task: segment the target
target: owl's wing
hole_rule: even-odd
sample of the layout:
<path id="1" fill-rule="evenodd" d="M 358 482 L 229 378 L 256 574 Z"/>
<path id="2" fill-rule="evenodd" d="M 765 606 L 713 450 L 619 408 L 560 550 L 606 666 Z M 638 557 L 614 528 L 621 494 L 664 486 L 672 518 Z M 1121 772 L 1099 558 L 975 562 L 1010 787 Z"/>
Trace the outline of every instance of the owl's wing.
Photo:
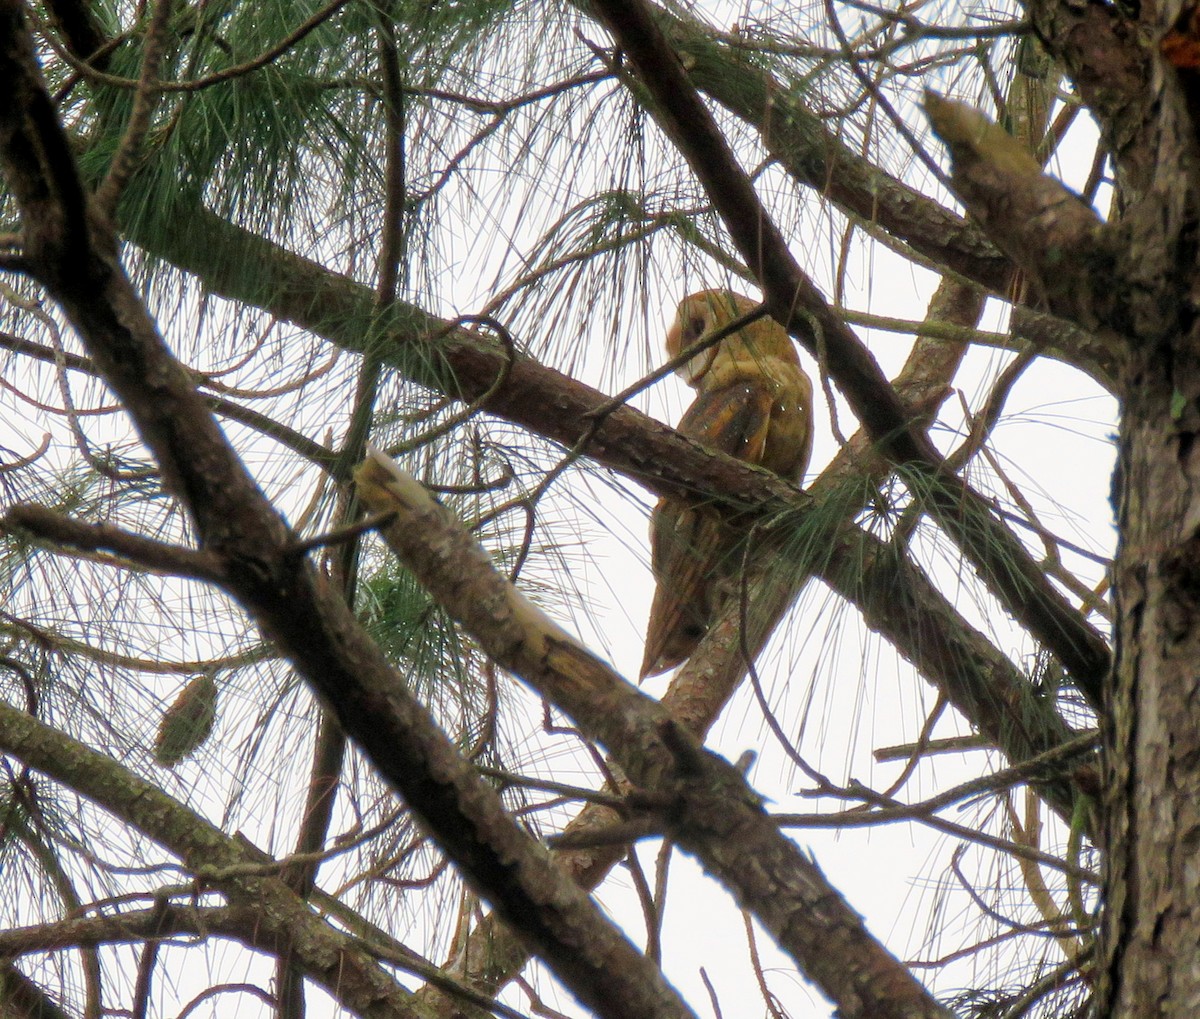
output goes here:
<path id="1" fill-rule="evenodd" d="M 673 499 L 662 499 L 654 509 L 651 519 L 651 551 L 656 587 L 651 607 L 641 671 L 642 678 L 669 670 L 689 658 L 708 628 L 714 608 L 712 597 L 733 542 L 728 528 L 717 513 Z"/>
<path id="2" fill-rule="evenodd" d="M 715 511 L 674 499 L 661 499 L 651 516 L 651 560 L 656 586 L 650 614 L 641 675 L 645 677 L 672 669 L 690 656 L 706 632 L 717 607 L 717 585 L 735 569 L 731 563 L 738 536 Z M 756 461 L 761 457 L 768 431 L 773 399 L 771 393 L 753 382 L 738 382 L 711 392 L 701 392 L 681 421 L 678 430 L 714 448 L 746 460 Z"/>
<path id="3" fill-rule="evenodd" d="M 737 573 L 739 531 L 725 522 L 717 512 L 678 500 L 662 499 L 651 517 L 651 560 L 656 586 L 650 613 L 641 677 L 670 670 L 691 656 L 719 608 L 724 581 Z M 811 448 L 811 384 L 799 366 L 772 364 L 767 375 L 757 371 L 760 361 L 747 370 L 743 365 L 726 384 L 702 389 L 678 426 L 679 431 L 711 447 L 744 460 L 769 467 L 792 480 L 806 468 Z M 712 382 L 721 377 L 721 365 L 715 365 Z"/>
<path id="4" fill-rule="evenodd" d="M 677 426 L 678 431 L 713 448 L 752 463 L 760 463 L 767 438 L 775 397 L 770 387 L 751 379 L 739 379 L 714 390 L 700 392 Z"/>
<path id="5" fill-rule="evenodd" d="M 744 460 L 764 466 L 790 481 L 798 479 L 807 466 L 812 446 L 812 384 L 799 364 L 776 357 L 733 357 L 723 348 L 713 363 L 696 400 L 679 424 L 679 430 L 710 446 Z"/>

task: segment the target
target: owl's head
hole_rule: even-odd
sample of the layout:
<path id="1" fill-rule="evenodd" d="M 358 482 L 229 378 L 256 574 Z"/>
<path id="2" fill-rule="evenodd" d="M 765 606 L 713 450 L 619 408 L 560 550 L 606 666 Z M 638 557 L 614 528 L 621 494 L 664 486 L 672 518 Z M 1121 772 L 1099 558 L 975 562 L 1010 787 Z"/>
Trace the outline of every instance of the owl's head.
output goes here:
<path id="1" fill-rule="evenodd" d="M 798 365 L 799 360 L 792 340 L 784 329 L 770 317 L 763 316 L 690 359 L 676 371 L 693 387 L 698 387 L 719 358 L 742 362 L 750 362 L 775 358 Z M 728 290 L 707 290 L 690 295 L 680 303 L 666 337 L 666 345 L 669 356 L 674 357 L 699 340 L 757 308 L 757 302 Z"/>

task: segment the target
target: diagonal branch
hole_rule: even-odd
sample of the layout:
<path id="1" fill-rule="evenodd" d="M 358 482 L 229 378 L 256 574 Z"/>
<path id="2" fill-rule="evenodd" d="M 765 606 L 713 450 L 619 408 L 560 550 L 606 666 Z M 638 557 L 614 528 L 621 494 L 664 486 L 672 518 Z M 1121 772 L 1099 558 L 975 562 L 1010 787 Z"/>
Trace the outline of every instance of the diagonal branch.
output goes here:
<path id="1" fill-rule="evenodd" d="M 812 504 L 808 496 L 773 475 L 703 447 L 632 408 L 612 408 L 607 396 L 519 353 L 509 361 L 501 347 L 400 301 L 387 310 L 382 324 L 369 289 L 195 206 L 173 214 L 189 228 L 155 236 L 144 230 L 133 235 L 154 254 L 199 277 L 213 293 L 255 304 L 348 350 L 364 351 L 367 337 L 386 332 L 391 341 L 386 360 L 418 383 L 441 389 L 469 401 L 482 397 L 507 364 L 506 382 L 481 403 L 483 408 L 571 448 L 592 430 L 586 454 L 601 464 L 630 475 L 656 493 L 724 506 L 736 513 L 749 509 L 765 518 L 792 511 L 804 512 Z M 1052 607 L 1044 626 L 1028 628 L 1067 662 L 1075 680 L 1097 690 L 1108 670 L 1108 645 L 1054 589 L 1035 564 L 1031 569 L 1017 579 L 1041 594 L 1013 613 L 1021 620 L 1046 604 Z M 956 492 L 947 494 L 949 520 L 963 544 L 974 538 L 982 546 L 975 559 L 995 548 L 995 570 L 1005 575 L 1005 556 L 1016 539 L 990 519 L 984 501 L 959 482 Z M 959 496 L 974 514 L 959 521 L 952 509 Z M 982 518 L 982 525 L 975 531 L 966 522 Z M 997 548 L 990 541 L 997 532 L 1003 541 Z M 609 407 L 597 426 L 596 415 Z"/>
<path id="2" fill-rule="evenodd" d="M 587 1005 L 608 1018 L 689 1017 L 690 1011 L 654 965 L 641 954 L 506 812 L 496 791 L 480 778 L 411 693 L 341 599 L 293 549 L 287 526 L 254 483 L 209 412 L 189 375 L 170 353 L 116 259 L 116 237 L 92 210 L 40 77 L 22 6 L 17 0 L 0 0 L 0 78 L 8 83 L 15 101 L 0 106 L 0 160 L 20 211 L 27 264 L 61 306 L 158 461 L 166 487 L 191 513 L 205 550 L 221 559 L 226 588 L 337 713 L 343 726 L 422 819 L 471 884 L 538 950 L 554 973 Z"/>
<path id="3" fill-rule="evenodd" d="M 472 634 L 488 654 L 566 712 L 586 735 L 604 745 L 633 784 L 668 806 L 666 820 L 672 836 L 733 892 L 742 906 L 753 912 L 805 974 L 831 998 L 845 1017 L 947 1017 L 947 1013 L 913 978 L 907 969 L 868 933 L 862 921 L 802 850 L 780 832 L 737 768 L 702 747 L 658 702 L 633 687 L 542 613 L 493 567 L 490 557 L 446 510 L 410 475 L 378 452 L 373 452 L 355 474 L 361 497 L 376 513 L 396 512 L 396 520 L 381 531 L 390 546 L 443 607 Z"/>
<path id="4" fill-rule="evenodd" d="M 15 958 L 23 954 L 59 951 L 71 947 L 93 947 L 140 942 L 183 935 L 207 938 L 215 936 L 233 939 L 263 952 L 278 956 L 289 944 L 275 924 L 263 924 L 261 910 L 254 905 L 200 906 L 164 901 L 161 908 L 130 910 L 71 918 L 24 928 L 11 928 L 0 932 L 0 959 Z M 342 932 L 323 924 L 331 937 L 342 939 L 341 947 L 417 975 L 449 996 L 461 1007 L 465 1002 L 507 1019 L 522 1019 L 523 1014 L 494 1001 L 449 976 L 369 922 L 356 917 L 362 927 L 354 933 Z M 328 973 L 313 966 L 310 952 L 299 961 L 305 966 L 304 975 L 318 983 L 346 1008 L 354 1007 L 336 985 L 328 982 Z M 408 1003 L 402 1012 L 364 1011 L 362 1015 L 398 1015 L 411 1019 L 423 1015 L 417 996 L 402 994 Z M 307 913 L 297 900 L 296 912 Z"/>
<path id="5" fill-rule="evenodd" d="M 930 260 L 996 293 L 1008 291 L 1013 267 L 976 226 L 888 173 L 846 145 L 806 103 L 801 90 L 787 87 L 760 66 L 740 57 L 736 49 L 714 40 L 701 24 L 655 5 L 654 14 L 686 62 L 687 74 L 694 86 L 756 129 L 766 149 L 789 173 L 853 216 L 877 224 Z"/>
<path id="6" fill-rule="evenodd" d="M 192 872 L 225 868 L 229 877 L 208 879 L 234 901 L 254 908 L 264 942 L 290 939 L 308 975 L 350 1010 L 375 1019 L 415 1019 L 411 996 L 367 954 L 311 912 L 282 881 L 248 865 L 262 862 L 248 847 L 220 831 L 178 801 L 109 758 L 12 707 L 0 703 L 0 749 L 100 805 L 178 856 Z"/>
<path id="7" fill-rule="evenodd" d="M 211 554 L 147 538 L 111 525 L 83 523 L 36 504 L 19 504 L 12 507 L 0 519 L 0 531 L 18 528 L 26 530 L 40 538 L 58 544 L 88 551 L 109 550 L 147 570 L 216 583 L 223 579 L 220 560 Z"/>
<path id="8" fill-rule="evenodd" d="M 12 962 L 6 959 L 0 962 L 0 1005 L 8 1019 L 73 1019 L 70 1013 L 65 1010 L 38 985 L 18 969 Z"/>
<path id="9" fill-rule="evenodd" d="M 758 199 L 748 175 L 743 170 L 643 0 L 594 0 L 594 8 L 616 39 L 654 101 L 653 111 L 661 126 L 689 162 L 719 212 L 741 256 L 761 284 L 773 315 L 825 364 L 879 449 L 896 465 L 918 475 L 920 493 L 939 525 L 952 536 L 1009 612 L 1043 643 L 1054 650 L 1080 689 L 1098 707 L 1110 659 L 1108 643 L 1052 585 L 1019 540 L 994 517 L 986 500 L 960 481 L 943 476 L 941 457 L 928 438 L 907 419 L 905 409 L 870 353 L 835 314 L 792 256 L 787 242 Z"/>
<path id="10" fill-rule="evenodd" d="M 970 213 L 1023 271 L 1036 293 L 1053 312 L 1097 333 L 1111 330 L 1114 320 L 1114 299 L 1120 291 L 1113 285 L 1116 251 L 1113 234 L 1085 202 L 1047 174 L 1020 141 L 970 107 L 927 90 L 924 104 L 932 126 L 952 156 L 952 186 Z M 1109 336 L 1110 347 L 1120 345 L 1116 338 Z"/>

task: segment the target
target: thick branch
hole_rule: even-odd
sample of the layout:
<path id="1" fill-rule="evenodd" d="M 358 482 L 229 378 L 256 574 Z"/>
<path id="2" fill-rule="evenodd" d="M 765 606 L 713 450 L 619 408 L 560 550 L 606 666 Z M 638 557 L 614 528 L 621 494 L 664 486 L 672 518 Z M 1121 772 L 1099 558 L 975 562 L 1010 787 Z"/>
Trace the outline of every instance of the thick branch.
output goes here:
<path id="1" fill-rule="evenodd" d="M 1142 123 L 1147 105 L 1160 101 L 1159 89 L 1149 86 L 1152 72 L 1149 36 L 1130 15 L 1133 5 L 1064 3 L 1060 0 L 1033 0 L 1026 6 L 1038 37 L 1073 80 L 1090 112 L 1100 124 L 1108 151 L 1114 155 L 1119 186 L 1127 198 L 1142 194 L 1158 170 L 1156 163 L 1161 154 L 1153 148 L 1137 144 L 1134 125 Z"/>
<path id="2" fill-rule="evenodd" d="M 1114 349 L 1112 344 L 1061 318 L 1037 311 L 1025 305 L 1014 305 L 1011 312 L 1010 327 L 1013 340 L 1032 344 L 1038 351 L 1040 356 L 1061 360 L 1085 372 L 1110 393 L 1116 393 L 1118 376 L 1122 360 L 1122 352 Z"/>
<path id="3" fill-rule="evenodd" d="M 655 6 L 656 15 L 687 62 L 687 74 L 696 87 L 755 128 L 768 152 L 793 176 L 852 215 L 878 225 L 931 260 L 993 292 L 1005 293 L 1011 284 L 1012 266 L 976 226 L 889 174 L 845 144 L 805 103 L 802 89 L 786 87 L 765 70 L 741 57 L 734 48 L 715 42 L 703 26 Z"/>
<path id="4" fill-rule="evenodd" d="M 261 922 L 261 912 L 253 905 L 199 907 L 166 901 L 162 907 L 77 917 L 30 927 L 0 930 L 0 958 L 14 958 L 24 954 L 50 952 L 79 947 L 97 947 L 189 935 L 203 938 L 226 937 L 273 956 L 291 948 L 290 940 Z M 367 921 L 355 917 L 356 934 L 326 928 L 331 936 L 342 939 L 344 949 L 359 952 L 418 976 L 447 995 L 461 1008 L 465 1001 L 489 1013 L 518 1018 L 522 1013 L 511 1011 L 447 975 Z M 315 981 L 346 1007 L 351 1007 L 336 986 L 327 983 L 328 973 L 306 966 L 303 975 Z M 418 996 L 412 995 L 406 1017 L 427 1016 L 428 1011 L 419 1007 Z"/>
<path id="5" fill-rule="evenodd" d="M 396 301 L 380 319 L 368 289 L 197 207 L 174 211 L 189 229 L 133 235 L 153 253 L 200 277 L 212 292 L 258 305 L 349 350 L 364 351 L 368 337 L 388 333 L 394 341 L 385 359 L 413 380 L 469 401 L 487 394 L 506 363 L 504 350 L 477 335 L 457 329 L 417 308 Z M 654 492 L 769 515 L 809 505 L 805 496 L 773 475 L 711 451 L 630 407 L 613 408 L 604 394 L 519 354 L 512 358 L 504 384 L 483 401 L 483 408 L 570 447 L 591 432 L 585 453 L 596 461 L 632 476 Z M 1009 610 L 1041 641 L 1053 649 L 1077 683 L 1096 697 L 1108 667 L 1108 645 L 1051 586 L 1014 536 L 991 517 L 986 502 L 958 480 L 951 491 L 939 490 L 940 522 L 984 569 L 985 579 L 1010 592 Z"/>
<path id="6" fill-rule="evenodd" d="M 63 133 L 39 78 L 31 41 L 17 0 L 0 2 L 0 76 L 23 102 L 0 106 L 0 158 L 21 212 L 27 262 L 63 308 L 94 360 L 122 401 L 160 465 L 166 485 L 193 514 L 205 550 L 221 558 L 227 587 L 337 713 L 342 724 L 424 821 L 473 886 L 534 945 L 557 976 L 587 1005 L 609 1018 L 685 1017 L 691 1014 L 654 964 L 641 955 L 506 812 L 495 790 L 480 778 L 407 689 L 344 603 L 293 550 L 285 524 L 252 481 L 205 406 L 185 369 L 173 358 L 117 262 L 115 237 L 90 209 Z"/>
<path id="7" fill-rule="evenodd" d="M 780 832 L 738 770 L 700 745 L 658 702 L 634 688 L 542 613 L 495 570 L 487 553 L 415 479 L 382 455 L 374 452 L 355 474 L 361 497 L 376 512 L 395 512 L 398 518 L 382 531 L 390 546 L 449 613 L 461 622 L 488 653 L 569 714 L 584 733 L 604 745 L 634 784 L 670 803 L 668 826 L 680 845 L 697 856 L 766 927 L 806 974 L 838 1004 L 840 1015 L 885 1017 L 948 1016 L 902 965 L 869 935 L 860 919 L 804 853 Z"/>
<path id="8" fill-rule="evenodd" d="M 932 126 L 947 147 L 952 159 L 952 181 L 956 194 L 994 240 L 1026 274 L 1037 295 L 1054 312 L 1100 334 L 1112 328 L 1114 250 L 1112 233 L 1087 204 L 1045 172 L 1020 141 L 967 105 L 926 92 L 925 104 Z M 1108 345 L 1119 350 L 1121 341 L 1110 335 Z"/>
<path id="9" fill-rule="evenodd" d="M 379 1019 L 413 1019 L 417 1014 L 410 996 L 368 955 L 312 913 L 282 881 L 250 865 L 262 862 L 248 847 L 218 830 L 178 801 L 110 759 L 12 707 L 0 703 L 0 749 L 99 804 L 179 857 L 191 871 L 228 869 L 229 877 L 206 879 L 236 902 L 255 908 L 264 942 L 289 940 L 310 977 L 325 987 L 348 1009 Z"/>

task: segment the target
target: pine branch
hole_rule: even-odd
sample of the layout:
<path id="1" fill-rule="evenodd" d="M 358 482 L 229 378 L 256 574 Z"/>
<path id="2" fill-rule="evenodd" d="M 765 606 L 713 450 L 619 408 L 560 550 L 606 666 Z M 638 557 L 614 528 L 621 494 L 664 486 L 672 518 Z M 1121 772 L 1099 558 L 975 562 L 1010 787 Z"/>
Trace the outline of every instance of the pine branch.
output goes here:
<path id="1" fill-rule="evenodd" d="M 217 583 L 222 581 L 221 563 L 218 558 L 208 553 L 154 540 L 107 524 L 90 524 L 71 519 L 42 506 L 30 504 L 18 504 L 10 508 L 0 519 L 0 531 L 21 529 L 54 544 L 87 551 L 108 550 L 137 566 L 155 572 Z"/>
<path id="2" fill-rule="evenodd" d="M 288 944 L 275 925 L 263 925 L 261 911 L 254 904 L 205 907 L 165 901 L 162 909 L 133 910 L 66 919 L 33 926 L 0 931 L 0 958 L 14 958 L 24 954 L 59 951 L 73 947 L 102 947 L 184 935 L 202 938 L 217 936 L 233 939 L 247 946 L 272 955 L 280 954 Z M 523 1014 L 507 1007 L 457 981 L 373 925 L 359 919 L 354 934 L 327 928 L 330 936 L 341 940 L 340 948 L 376 959 L 381 963 L 418 976 L 454 1001 L 458 1008 L 471 1005 L 507 1019 L 523 1019 Z M 351 1007 L 346 997 L 327 982 L 327 974 L 312 967 L 310 958 L 304 958 L 304 975 L 315 981 L 344 1006 Z M 402 1011 L 378 1009 L 358 1014 L 377 1016 L 392 1015 L 407 1019 L 417 1019 L 426 1013 L 416 1005 L 416 997 L 406 995 L 408 1002 Z"/>
<path id="3" fill-rule="evenodd" d="M 194 874 L 208 867 L 211 883 L 226 893 L 235 904 L 254 910 L 262 945 L 290 943 L 307 974 L 347 1008 L 378 1019 L 414 1019 L 412 999 L 372 957 L 318 917 L 279 879 L 262 873 L 261 859 L 241 842 L 224 834 L 184 805 L 112 760 L 12 707 L 0 704 L 0 749 L 99 804 L 179 857 Z M 219 867 L 229 870 L 226 877 L 216 877 Z M 22 950 L 37 950 L 32 944 Z"/>
<path id="4" fill-rule="evenodd" d="M 286 524 L 261 493 L 209 413 L 188 372 L 174 359 L 117 261 L 115 235 L 93 211 L 41 80 L 21 4 L 7 0 L 0 4 L 0 73 L 20 102 L 0 107 L 0 159 L 21 213 L 25 254 L 35 275 L 58 301 L 159 463 L 166 487 L 184 503 L 194 520 L 205 551 L 221 559 L 226 588 L 291 659 L 302 676 L 336 709 L 340 722 L 427 825 L 470 882 L 534 945 L 553 971 L 585 1003 L 609 1019 L 681 1019 L 692 1015 L 657 967 L 643 957 L 577 886 L 557 869 L 547 853 L 504 810 L 498 795 L 472 768 L 402 682 L 337 593 L 294 553 Z"/>
<path id="5" fill-rule="evenodd" d="M 377 513 L 395 512 L 396 520 L 380 532 L 402 561 L 496 661 L 517 674 L 566 713 L 591 738 L 604 745 L 634 785 L 673 804 L 664 816 L 671 836 L 703 862 L 768 929 L 801 969 L 849 1017 L 940 1017 L 948 1015 L 866 928 L 809 857 L 781 833 L 735 767 L 700 746 L 658 702 L 631 686 L 524 597 L 492 565 L 490 557 L 446 510 L 407 472 L 375 450 L 355 474 L 360 496 Z"/>
<path id="6" fill-rule="evenodd" d="M 1013 267 L 977 227 L 883 170 L 853 150 L 810 109 L 801 90 L 788 87 L 765 70 L 740 56 L 735 47 L 713 40 L 710 29 L 655 4 L 653 14 L 684 60 L 688 77 L 695 87 L 755 128 L 768 152 L 797 180 L 805 184 L 849 214 L 877 224 L 933 262 L 995 293 L 1008 291 Z"/>
<path id="7" fill-rule="evenodd" d="M 995 241 L 1024 272 L 1039 299 L 1057 314 L 1102 335 L 1118 320 L 1111 302 L 1121 291 L 1113 285 L 1116 238 L 1088 205 L 1045 172 L 1020 141 L 970 107 L 927 90 L 924 106 L 934 129 L 952 155 L 952 186 L 967 208 Z M 1108 345 L 1118 349 L 1120 341 L 1110 336 Z"/>

